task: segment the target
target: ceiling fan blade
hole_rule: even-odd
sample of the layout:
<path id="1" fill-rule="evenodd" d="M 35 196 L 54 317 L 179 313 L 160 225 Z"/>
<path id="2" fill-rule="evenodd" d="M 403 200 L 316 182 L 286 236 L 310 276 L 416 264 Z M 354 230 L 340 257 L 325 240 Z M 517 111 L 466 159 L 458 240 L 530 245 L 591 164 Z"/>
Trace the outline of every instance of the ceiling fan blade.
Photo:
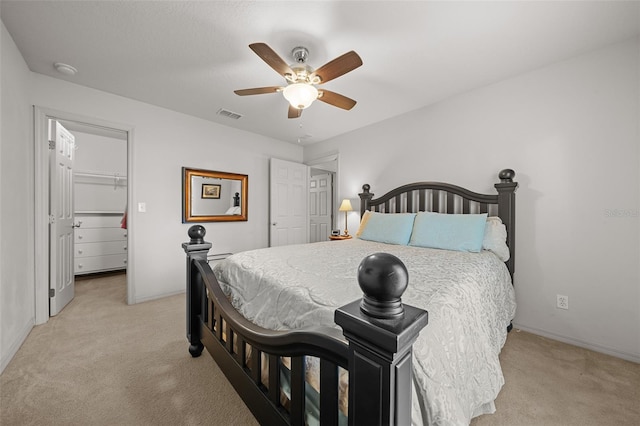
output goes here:
<path id="1" fill-rule="evenodd" d="M 233 92 L 240 96 L 252 95 L 263 94 L 274 93 L 279 91 L 283 88 L 279 86 L 272 86 L 266 87 L 255 88 L 236 90 Z"/>
<path id="2" fill-rule="evenodd" d="M 290 119 L 294 118 L 298 118 L 300 117 L 302 113 L 302 109 L 299 109 L 289 105 L 288 114 L 288 118 Z"/>
<path id="3" fill-rule="evenodd" d="M 287 74 L 294 74 L 288 64 L 274 51 L 265 43 L 253 43 L 248 46 L 264 61 L 277 72 L 283 76 Z"/>
<path id="4" fill-rule="evenodd" d="M 350 110 L 356 105 L 356 101 L 340 94 L 323 89 L 319 91 L 322 95 L 319 95 L 317 99 L 324 102 L 329 104 L 346 110 Z"/>
<path id="5" fill-rule="evenodd" d="M 341 76 L 357 68 L 363 64 L 362 60 L 356 52 L 350 51 L 318 68 L 310 77 L 318 76 L 321 80 L 319 84 L 322 84 Z"/>

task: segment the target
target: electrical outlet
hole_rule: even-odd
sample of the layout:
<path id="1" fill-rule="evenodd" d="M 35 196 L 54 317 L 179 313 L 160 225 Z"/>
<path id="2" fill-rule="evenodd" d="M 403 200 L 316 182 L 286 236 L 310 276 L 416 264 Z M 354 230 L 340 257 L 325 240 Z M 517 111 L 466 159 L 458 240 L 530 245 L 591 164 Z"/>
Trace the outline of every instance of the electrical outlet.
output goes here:
<path id="1" fill-rule="evenodd" d="M 569 309 L 569 305 L 568 296 L 558 294 L 557 297 L 557 303 L 556 307 L 559 309 L 563 309 L 567 310 Z"/>

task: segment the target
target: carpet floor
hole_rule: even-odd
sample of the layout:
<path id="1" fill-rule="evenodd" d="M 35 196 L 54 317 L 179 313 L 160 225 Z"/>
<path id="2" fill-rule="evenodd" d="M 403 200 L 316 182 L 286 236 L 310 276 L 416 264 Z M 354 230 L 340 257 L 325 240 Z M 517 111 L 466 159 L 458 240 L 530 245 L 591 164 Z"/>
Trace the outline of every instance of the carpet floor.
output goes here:
<path id="1" fill-rule="evenodd" d="M 75 299 L 57 316 L 44 325 L 36 326 L 0 377 L 0 425 L 257 425 L 256 421 L 212 359 L 205 353 L 199 358 L 190 357 L 185 334 L 185 295 L 178 295 L 130 306 L 126 305 L 126 279 L 124 273 L 77 280 Z M 496 401 L 497 413 L 473 419 L 473 426 L 602 425 L 640 425 L 640 365 L 515 330 L 510 333 L 501 357 L 506 383 Z"/>

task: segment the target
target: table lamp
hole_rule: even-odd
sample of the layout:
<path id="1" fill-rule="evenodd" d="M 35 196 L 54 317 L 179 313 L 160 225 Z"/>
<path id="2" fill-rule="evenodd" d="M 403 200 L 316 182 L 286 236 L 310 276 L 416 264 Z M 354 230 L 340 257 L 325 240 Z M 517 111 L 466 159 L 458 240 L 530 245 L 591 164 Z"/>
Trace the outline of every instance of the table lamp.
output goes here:
<path id="1" fill-rule="evenodd" d="M 347 227 L 347 215 L 349 211 L 353 211 L 351 204 L 349 199 L 344 199 L 341 204 L 339 208 L 339 211 L 344 211 L 345 213 L 345 227 L 344 236 L 348 236 L 349 235 Z"/>

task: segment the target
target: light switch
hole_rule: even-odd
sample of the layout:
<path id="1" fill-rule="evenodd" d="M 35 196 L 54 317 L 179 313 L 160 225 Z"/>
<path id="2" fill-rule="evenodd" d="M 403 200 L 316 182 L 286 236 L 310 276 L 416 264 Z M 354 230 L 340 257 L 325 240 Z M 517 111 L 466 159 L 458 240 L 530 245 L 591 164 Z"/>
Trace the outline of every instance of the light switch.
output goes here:
<path id="1" fill-rule="evenodd" d="M 145 211 L 146 213 L 146 203 L 142 202 L 138 203 L 138 212 L 144 213 Z"/>

